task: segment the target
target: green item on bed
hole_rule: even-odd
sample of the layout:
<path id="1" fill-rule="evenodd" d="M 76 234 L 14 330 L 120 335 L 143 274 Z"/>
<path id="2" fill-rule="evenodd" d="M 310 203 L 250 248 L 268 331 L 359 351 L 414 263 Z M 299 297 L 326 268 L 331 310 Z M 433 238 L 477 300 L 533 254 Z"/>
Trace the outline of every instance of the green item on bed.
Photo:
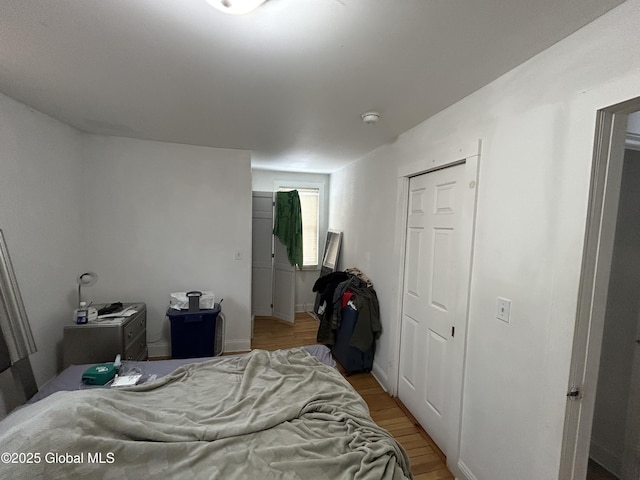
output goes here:
<path id="1" fill-rule="evenodd" d="M 88 368 L 83 374 L 82 379 L 83 383 L 90 385 L 104 385 L 115 377 L 117 370 L 114 363 L 105 363 L 103 364 L 98 364 Z"/>

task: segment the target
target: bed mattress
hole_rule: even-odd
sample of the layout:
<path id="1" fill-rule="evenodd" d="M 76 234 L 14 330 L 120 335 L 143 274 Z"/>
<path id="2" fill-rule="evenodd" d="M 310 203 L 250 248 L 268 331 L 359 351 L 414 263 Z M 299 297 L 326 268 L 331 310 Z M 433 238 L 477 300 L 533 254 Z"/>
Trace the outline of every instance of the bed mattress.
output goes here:
<path id="1" fill-rule="evenodd" d="M 139 373 L 143 375 L 138 383 L 143 383 L 152 378 L 160 378 L 165 376 L 181 366 L 192 363 L 200 363 L 208 361 L 214 361 L 232 357 L 236 357 L 244 354 L 219 357 L 208 357 L 151 361 L 131 361 L 123 362 L 124 373 Z M 82 375 L 92 364 L 72 365 L 65 369 L 62 373 L 45 383 L 28 403 L 33 403 L 59 391 L 69 391 L 99 388 L 108 388 L 108 386 L 88 385 L 82 383 Z M 323 345 L 313 345 L 301 347 L 321 362 L 329 366 L 335 367 L 336 363 L 333 359 L 329 348 Z"/>

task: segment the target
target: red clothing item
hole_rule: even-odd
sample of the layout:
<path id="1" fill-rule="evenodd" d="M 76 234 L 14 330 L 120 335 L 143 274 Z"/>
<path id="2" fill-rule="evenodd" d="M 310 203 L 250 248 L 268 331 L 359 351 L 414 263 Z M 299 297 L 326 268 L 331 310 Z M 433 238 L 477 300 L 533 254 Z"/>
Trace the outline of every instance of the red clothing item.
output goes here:
<path id="1" fill-rule="evenodd" d="M 344 309 L 347 305 L 350 299 L 354 296 L 354 292 L 350 290 L 346 290 L 341 299 L 341 308 Z"/>

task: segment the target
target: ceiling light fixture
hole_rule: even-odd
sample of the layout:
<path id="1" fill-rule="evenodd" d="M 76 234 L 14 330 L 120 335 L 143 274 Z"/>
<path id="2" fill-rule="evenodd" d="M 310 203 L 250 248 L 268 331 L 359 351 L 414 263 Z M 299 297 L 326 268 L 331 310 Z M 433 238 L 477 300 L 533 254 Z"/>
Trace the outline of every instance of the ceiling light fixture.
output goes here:
<path id="1" fill-rule="evenodd" d="M 368 125 L 373 125 L 377 123 L 380 118 L 380 114 L 378 112 L 370 111 L 372 112 L 367 112 L 361 115 L 362 118 L 364 123 Z"/>
<path id="2" fill-rule="evenodd" d="M 251 12 L 257 8 L 267 0 L 205 0 L 213 7 L 227 14 L 240 15 L 246 14 Z"/>

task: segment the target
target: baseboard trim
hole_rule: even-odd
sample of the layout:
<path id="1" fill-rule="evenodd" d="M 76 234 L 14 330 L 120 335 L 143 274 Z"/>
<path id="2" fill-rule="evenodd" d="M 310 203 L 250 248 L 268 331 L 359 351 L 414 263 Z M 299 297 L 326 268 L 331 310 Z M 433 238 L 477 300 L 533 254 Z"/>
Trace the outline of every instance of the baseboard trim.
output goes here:
<path id="1" fill-rule="evenodd" d="M 159 342 L 155 342 L 147 344 L 148 352 L 148 358 L 157 358 L 159 357 L 164 358 L 171 358 L 171 349 L 169 343 Z"/>
<path id="2" fill-rule="evenodd" d="M 241 340 L 225 339 L 224 350 L 225 353 L 232 352 L 246 352 L 251 350 L 251 341 Z"/>
<path id="3" fill-rule="evenodd" d="M 475 476 L 462 460 L 458 460 L 457 467 L 459 470 L 464 476 L 465 477 L 461 479 L 457 477 L 456 476 L 456 480 L 478 480 Z"/>
<path id="4" fill-rule="evenodd" d="M 157 342 L 147 344 L 148 350 L 148 357 L 153 359 L 164 358 L 171 358 L 171 349 L 170 344 Z M 241 340 L 225 340 L 223 353 L 236 352 L 247 352 L 251 350 L 251 341 Z"/>
<path id="5" fill-rule="evenodd" d="M 372 375 L 380 385 L 385 392 L 389 393 L 388 384 L 388 375 L 382 370 L 378 364 L 374 361 L 371 372 Z"/>
<path id="6" fill-rule="evenodd" d="M 314 303 L 303 303 L 301 304 L 295 304 L 295 313 L 308 312 L 313 310 Z"/>

